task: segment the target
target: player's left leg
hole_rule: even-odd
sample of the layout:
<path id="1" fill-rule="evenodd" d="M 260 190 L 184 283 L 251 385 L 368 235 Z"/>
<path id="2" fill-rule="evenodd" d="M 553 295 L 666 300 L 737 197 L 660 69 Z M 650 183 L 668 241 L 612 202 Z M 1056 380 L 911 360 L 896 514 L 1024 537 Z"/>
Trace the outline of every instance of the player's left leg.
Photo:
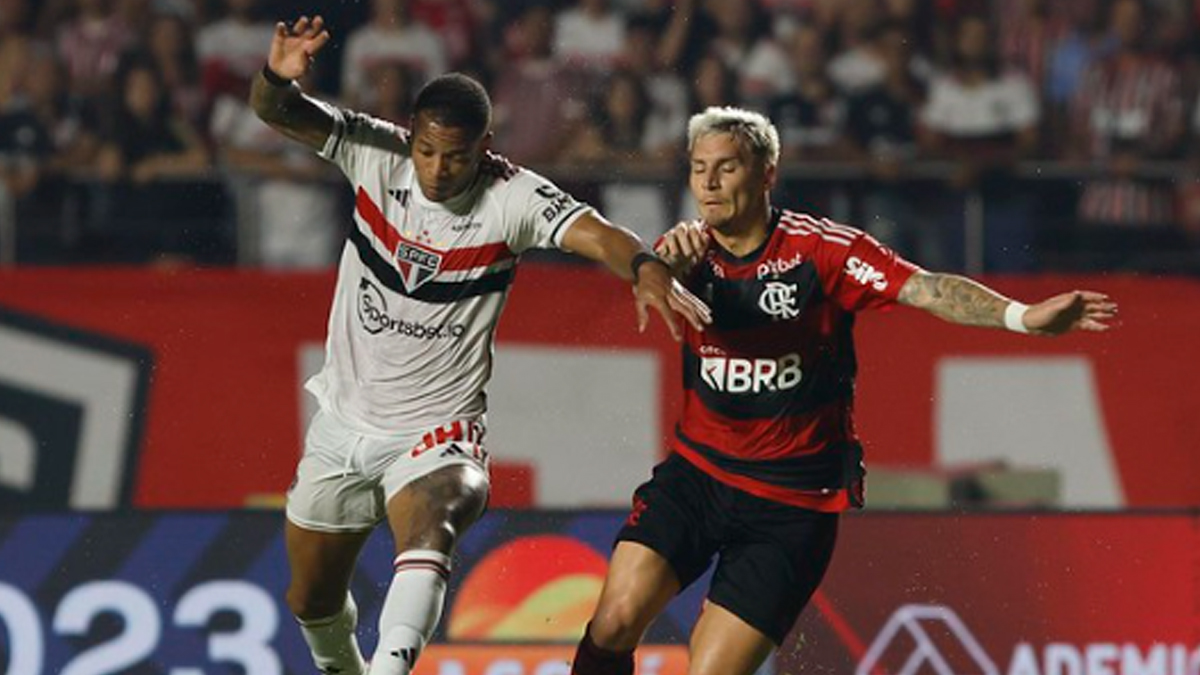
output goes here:
<path id="1" fill-rule="evenodd" d="M 395 572 L 381 612 L 379 624 L 380 638 L 369 671 L 370 675 L 409 675 L 440 619 L 450 570 L 450 556 L 459 537 L 482 516 L 486 506 L 489 486 L 485 469 L 476 464 L 458 464 L 443 467 L 408 484 L 387 501 L 388 520 L 395 540 Z"/>
<path id="2" fill-rule="evenodd" d="M 705 607 L 694 630 L 690 646 L 689 675 L 752 675 L 775 648 L 782 644 L 826 572 L 835 546 L 839 514 L 818 512 L 767 501 L 739 491 L 734 498 L 722 546 Z"/>
<path id="3" fill-rule="evenodd" d="M 689 651 L 689 675 L 752 675 L 777 646 L 772 639 L 724 607 L 707 602 L 691 636 Z"/>

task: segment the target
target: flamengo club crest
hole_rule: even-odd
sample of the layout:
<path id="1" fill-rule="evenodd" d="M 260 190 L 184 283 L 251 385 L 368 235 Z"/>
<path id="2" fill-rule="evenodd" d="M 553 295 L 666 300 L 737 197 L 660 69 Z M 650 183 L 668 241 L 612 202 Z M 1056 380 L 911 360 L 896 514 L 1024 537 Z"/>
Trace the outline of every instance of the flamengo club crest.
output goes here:
<path id="1" fill-rule="evenodd" d="M 401 238 L 396 251 L 396 262 L 404 287 L 411 293 L 434 277 L 439 270 L 442 260 L 442 253 L 435 250 Z"/>
<path id="2" fill-rule="evenodd" d="M 796 285 L 774 281 L 767 281 L 763 291 L 759 298 L 758 305 L 765 312 L 773 317 L 780 319 L 791 319 L 797 317 L 800 313 L 797 307 Z"/>

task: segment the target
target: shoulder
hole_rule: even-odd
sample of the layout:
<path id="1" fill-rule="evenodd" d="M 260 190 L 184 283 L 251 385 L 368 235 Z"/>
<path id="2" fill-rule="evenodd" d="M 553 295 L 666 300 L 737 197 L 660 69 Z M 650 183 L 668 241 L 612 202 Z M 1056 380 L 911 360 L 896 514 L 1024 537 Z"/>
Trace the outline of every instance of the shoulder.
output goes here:
<path id="1" fill-rule="evenodd" d="M 815 248 L 827 245 L 847 248 L 857 239 L 864 235 L 863 230 L 835 222 L 827 218 L 814 216 L 796 211 L 782 210 L 777 231 L 793 245 Z"/>

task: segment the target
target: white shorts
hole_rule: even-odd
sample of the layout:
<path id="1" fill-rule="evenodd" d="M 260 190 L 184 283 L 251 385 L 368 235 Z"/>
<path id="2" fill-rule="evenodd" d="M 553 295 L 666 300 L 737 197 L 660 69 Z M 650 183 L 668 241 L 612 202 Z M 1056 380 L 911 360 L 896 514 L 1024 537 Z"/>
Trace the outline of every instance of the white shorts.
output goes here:
<path id="1" fill-rule="evenodd" d="M 452 421 L 438 428 L 387 437 L 368 435 L 347 428 L 331 414 L 322 410 L 316 414 L 307 433 L 304 451 L 287 498 L 287 519 L 305 529 L 326 532 L 355 532 L 371 530 L 386 517 L 386 502 L 409 483 L 443 467 L 466 464 L 479 467 L 487 477 L 489 460 L 482 443 L 485 431 L 482 419 Z"/>

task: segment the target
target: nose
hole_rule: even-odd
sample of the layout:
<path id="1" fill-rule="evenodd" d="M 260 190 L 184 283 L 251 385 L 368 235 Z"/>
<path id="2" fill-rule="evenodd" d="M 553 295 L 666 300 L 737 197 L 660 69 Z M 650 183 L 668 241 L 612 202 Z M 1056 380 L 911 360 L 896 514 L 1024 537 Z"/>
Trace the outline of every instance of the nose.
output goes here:
<path id="1" fill-rule="evenodd" d="M 715 168 L 707 171 L 704 178 L 705 187 L 709 190 L 714 191 L 718 190 L 720 186 L 719 173 Z"/>

